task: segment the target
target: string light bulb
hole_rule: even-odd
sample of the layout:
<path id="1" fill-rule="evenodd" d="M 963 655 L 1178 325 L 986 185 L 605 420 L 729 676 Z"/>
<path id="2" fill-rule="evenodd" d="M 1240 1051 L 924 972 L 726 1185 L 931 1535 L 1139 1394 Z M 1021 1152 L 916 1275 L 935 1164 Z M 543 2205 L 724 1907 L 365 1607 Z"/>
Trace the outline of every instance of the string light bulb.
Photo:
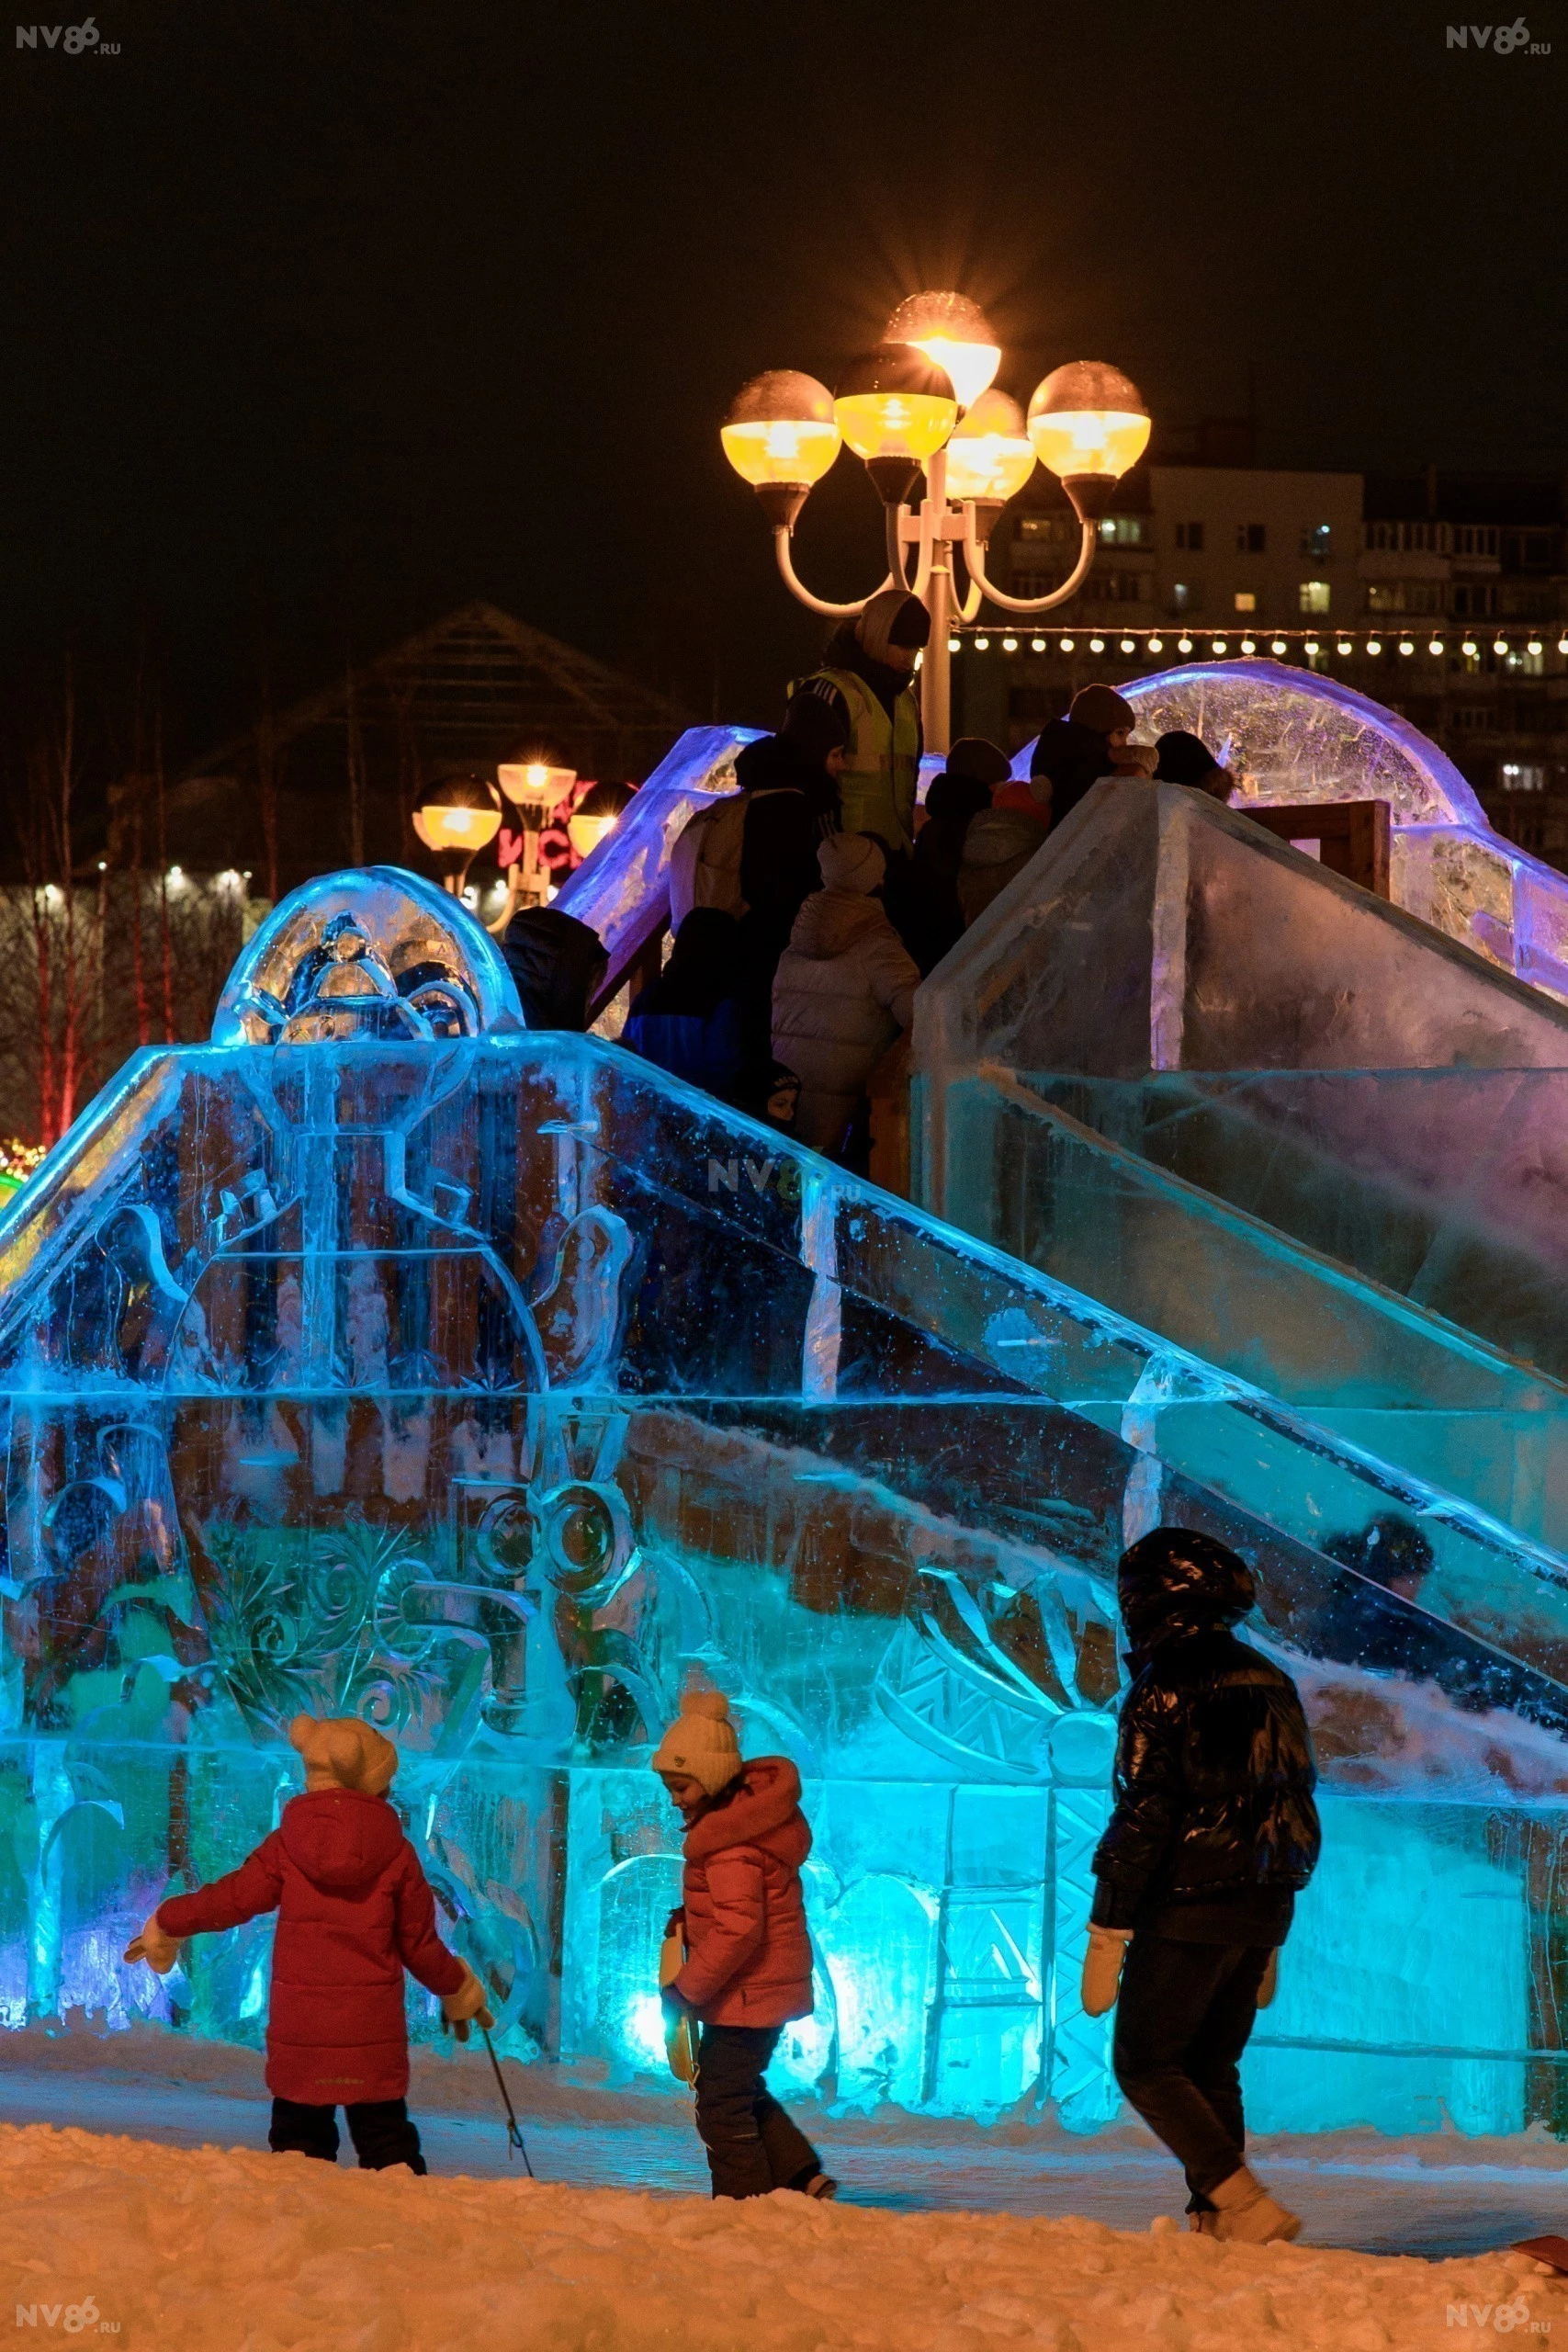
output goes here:
<path id="1" fill-rule="evenodd" d="M 1478 646 L 1476 641 L 1467 638 L 1461 643 L 1461 650 L 1462 655 L 1468 658 L 1474 658 L 1478 653 Z"/>
<path id="2" fill-rule="evenodd" d="M 1095 637 L 1090 639 L 1089 650 L 1093 654 L 1102 654 L 1105 650 L 1104 639 L 1099 637 Z"/>
<path id="3" fill-rule="evenodd" d="M 1248 656 L 1254 655 L 1257 650 L 1256 640 L 1247 636 L 1241 642 L 1240 650 L 1244 655 Z"/>
<path id="4" fill-rule="evenodd" d="M 1179 641 L 1178 650 L 1184 655 L 1190 655 L 1193 650 L 1193 640 L 1189 637 L 1184 635 Z"/>
<path id="5" fill-rule="evenodd" d="M 1019 641 L 1016 637 L 1006 637 L 1001 640 L 1002 650 L 1008 653 L 1017 652 Z"/>
<path id="6" fill-rule="evenodd" d="M 1075 639 L 1070 637 L 1064 637 L 1059 641 L 1059 650 L 1065 653 L 1071 653 L 1075 649 Z"/>
<path id="7" fill-rule="evenodd" d="M 1353 645 L 1350 640 L 1344 639 L 1337 639 L 1336 650 L 1339 656 L 1349 656 L 1353 651 Z"/>
<path id="8" fill-rule="evenodd" d="M 1283 656 L 1288 650 L 1287 641 L 1281 638 L 1275 638 L 1270 644 L 1270 650 L 1276 656 Z"/>
<path id="9" fill-rule="evenodd" d="M 1375 657 L 1380 655 L 1382 650 L 1381 640 L 1375 638 L 1371 638 L 1367 640 L 1366 649 L 1368 655 Z"/>
<path id="10" fill-rule="evenodd" d="M 1152 636 L 1147 641 L 1147 650 L 1149 653 L 1157 655 L 1163 651 L 1164 648 L 1163 639 L 1157 636 Z"/>
<path id="11" fill-rule="evenodd" d="M 1319 641 L 1315 639 L 1307 639 L 1303 647 L 1304 652 L 1310 657 L 1315 657 L 1321 650 Z"/>
<path id="12" fill-rule="evenodd" d="M 1403 656 L 1410 656 L 1415 652 L 1414 642 L 1406 639 L 1400 640 L 1398 647 L 1399 653 Z"/>
<path id="13" fill-rule="evenodd" d="M 1119 642 L 1119 650 L 1124 654 L 1133 654 L 1135 650 L 1135 641 L 1130 638 L 1122 638 Z"/>
<path id="14" fill-rule="evenodd" d="M 987 636 L 976 636 L 974 640 L 975 650 L 978 651 L 987 650 L 989 644 L 989 639 Z"/>
<path id="15" fill-rule="evenodd" d="M 1031 641 L 1031 650 L 1039 655 L 1047 650 L 1045 639 L 1039 637 L 1035 637 Z"/>
<path id="16" fill-rule="evenodd" d="M 1543 652 L 1543 646 L 1541 640 L 1532 638 L 1527 644 L 1527 652 L 1533 657 L 1538 657 Z"/>
<path id="17" fill-rule="evenodd" d="M 1226 640 L 1222 638 L 1216 638 L 1212 641 L 1213 652 L 1217 655 L 1224 655 L 1227 650 Z"/>
<path id="18" fill-rule="evenodd" d="M 1435 637 L 1430 640 L 1427 650 L 1430 656 L 1440 657 L 1443 653 L 1445 649 L 1443 640 Z"/>
<path id="19" fill-rule="evenodd" d="M 1508 650 L 1506 640 L 1500 636 L 1494 639 L 1492 650 L 1494 654 L 1500 657 L 1506 655 Z"/>

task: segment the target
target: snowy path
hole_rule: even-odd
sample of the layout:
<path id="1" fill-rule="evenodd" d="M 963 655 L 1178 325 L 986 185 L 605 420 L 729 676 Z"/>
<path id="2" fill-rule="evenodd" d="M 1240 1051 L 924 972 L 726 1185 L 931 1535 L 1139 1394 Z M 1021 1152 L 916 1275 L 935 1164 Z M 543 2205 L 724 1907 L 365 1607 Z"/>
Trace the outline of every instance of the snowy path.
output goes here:
<path id="1" fill-rule="evenodd" d="M 1321 2245 L 1438 2256 L 1483 2252 L 1521 2235 L 1568 2231 L 1568 2152 L 1529 2144 L 1530 2163 L 1455 2162 L 1464 2142 L 1383 2143 L 1364 2134 L 1353 2154 L 1344 2135 L 1321 2148 L 1295 2140 L 1260 2154 L 1259 2167 L 1307 2222 L 1306 2238 Z M 955 2141 L 921 2141 L 918 2122 L 899 2140 L 814 2118 L 809 2123 L 844 2184 L 844 2201 L 898 2211 L 955 2210 L 1053 2218 L 1080 2216 L 1126 2230 L 1146 2231 L 1156 2215 L 1178 2213 L 1183 2197 L 1176 2169 L 1151 2143 L 1127 2145 L 1128 2134 L 1066 2141 L 1042 2129 L 1019 2139 L 972 2133 Z M 265 2098 L 221 2085 L 0 2064 L 0 2120 L 14 2125 L 50 2124 L 131 2136 L 188 2150 L 207 2146 L 265 2150 L 267 2113 Z M 682 2117 L 648 2120 L 646 2098 L 618 2103 L 625 2120 L 524 2112 L 523 2123 L 536 2169 L 547 2183 L 705 2195 L 707 2179 L 699 2144 Z M 468 2113 L 439 2112 L 416 2094 L 412 2103 L 434 2173 L 505 2178 L 510 2168 L 494 2099 Z M 470 2075 L 468 2087 L 489 2097 L 489 2077 Z M 615 2118 L 617 2101 L 596 2101 Z"/>
<path id="2" fill-rule="evenodd" d="M 1076 2352 L 1247 2352 L 1254 2344 L 1378 2352 L 1467 2342 L 1479 2328 L 1568 2335 L 1568 2289 L 1517 2256 L 1431 2263 L 1298 2248 L 1228 2249 L 1167 2226 L 1134 2236 L 1092 2222 L 826 2208 L 784 2195 L 745 2205 L 507 2181 L 367 2175 L 244 2152 L 189 2151 L 82 2132 L 0 2127 L 0 2275 L 18 2301 L 17 2325 L 84 2337 L 107 2324 L 129 2352 L 467 2352 L 480 2343 L 527 2352 L 984 2352 L 1000 2343 Z"/>

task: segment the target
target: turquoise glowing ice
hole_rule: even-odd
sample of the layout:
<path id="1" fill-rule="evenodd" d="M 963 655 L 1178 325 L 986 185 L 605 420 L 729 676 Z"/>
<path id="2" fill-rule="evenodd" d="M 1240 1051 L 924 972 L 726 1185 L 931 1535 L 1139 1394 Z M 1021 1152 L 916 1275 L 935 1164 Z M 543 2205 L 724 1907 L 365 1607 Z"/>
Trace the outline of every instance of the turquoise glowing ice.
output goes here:
<path id="1" fill-rule="evenodd" d="M 460 905 L 382 868 L 315 885 L 281 908 L 235 970 L 211 1046 L 142 1054 L 91 1109 L 0 1226 L 0 1402 L 8 1465 L 0 1788 L 16 1872 L 0 1878 L 0 2002 L 9 2023 L 76 2006 L 254 2043 L 265 2009 L 265 1923 L 199 1944 L 166 1985 L 118 1962 L 120 1944 L 169 1885 L 210 1877 L 265 1834 L 295 1777 L 282 1726 L 296 1710 L 362 1712 L 400 1741 L 398 1794 L 454 1939 L 488 1978 L 504 2047 L 648 2071 L 659 2057 L 650 1996 L 658 1936 L 678 1877 L 676 1825 L 646 1757 L 692 1674 L 729 1692 L 748 1749 L 788 1752 L 806 1776 L 818 2010 L 785 2044 L 784 2072 L 841 2099 L 978 2114 L 1049 2100 L 1078 2130 L 1115 2113 L 1104 2023 L 1083 2018 L 1076 1990 L 1120 1683 L 1111 1577 L 1121 1546 L 1163 1515 L 1214 1530 L 1257 1563 L 1259 1638 L 1300 1673 L 1324 1739 L 1334 1861 L 1303 1912 L 1258 2067 L 1258 2123 L 1409 2119 L 1417 2075 L 1469 2129 L 1518 2127 L 1545 2028 L 1525 1996 L 1556 1947 L 1540 1854 L 1568 1782 L 1561 1560 L 1492 1513 L 1092 1295 L 1058 1276 L 858 1182 L 610 1046 L 524 1030 L 503 965 Z M 1436 1565 L 1420 1609 L 1334 1562 L 1321 1544 L 1393 1507 L 1427 1528 Z M 608 861 L 579 880 L 607 925 L 648 919 Z M 702 789 L 741 739 L 723 730 L 671 770 L 675 796 Z M 1507 1408 L 1529 1411 L 1529 1381 L 1455 1340 L 1453 1381 L 1515 1378 Z M 655 869 L 679 801 L 648 803 L 637 857 Z M 1438 1346 L 1399 1359 L 1415 1394 Z"/>

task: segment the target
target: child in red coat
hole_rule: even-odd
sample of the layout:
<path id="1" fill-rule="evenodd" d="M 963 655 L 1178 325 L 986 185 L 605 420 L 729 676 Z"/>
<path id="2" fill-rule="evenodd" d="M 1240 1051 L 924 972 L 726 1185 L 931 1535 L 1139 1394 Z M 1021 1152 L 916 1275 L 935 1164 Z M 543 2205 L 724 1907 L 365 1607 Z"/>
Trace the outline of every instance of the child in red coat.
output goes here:
<path id="1" fill-rule="evenodd" d="M 186 1936 L 231 1928 L 271 1909 L 279 1913 L 274 1948 L 265 2079 L 274 2095 L 270 2147 L 335 2162 L 339 2143 L 334 2109 L 342 2103 L 361 2169 L 404 2164 L 420 2175 L 427 2169 L 406 2105 L 409 2069 L 403 1970 L 442 1999 L 444 2014 L 465 2041 L 469 2018 L 493 2024 L 479 1978 L 439 1939 L 431 1887 L 385 1793 L 399 1764 L 396 1747 L 368 1724 L 347 1718 L 321 1721 L 301 1713 L 289 1726 L 289 1738 L 306 1764 L 306 1792 L 285 1805 L 279 1827 L 236 1870 L 197 1892 L 164 1900 L 124 1956 L 166 1974 Z"/>
<path id="2" fill-rule="evenodd" d="M 787 1758 L 771 1756 L 743 1763 L 726 1700 L 717 1692 L 688 1692 L 679 1720 L 666 1734 L 651 1761 L 686 1822 L 682 1906 L 669 1925 L 683 1931 L 688 1958 L 663 1995 L 668 2012 L 685 2013 L 701 2024 L 694 2112 L 706 2148 L 715 2197 L 746 2198 L 783 2188 L 821 2198 L 836 2193 L 815 2150 L 765 2086 L 764 2075 L 785 2023 L 813 2012 L 812 1956 L 799 1874 L 812 1842 L 800 1805 L 799 1773 Z"/>

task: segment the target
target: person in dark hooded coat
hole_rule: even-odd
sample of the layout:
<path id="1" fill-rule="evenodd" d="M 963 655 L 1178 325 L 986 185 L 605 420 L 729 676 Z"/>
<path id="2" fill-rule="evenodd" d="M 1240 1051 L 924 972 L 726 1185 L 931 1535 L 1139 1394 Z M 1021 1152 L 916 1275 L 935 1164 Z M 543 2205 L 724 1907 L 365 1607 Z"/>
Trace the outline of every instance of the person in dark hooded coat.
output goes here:
<path id="1" fill-rule="evenodd" d="M 1120 1997 L 1112 2061 L 1122 2093 L 1186 2168 L 1192 2228 L 1256 2244 L 1296 2235 L 1301 2222 L 1272 2199 L 1247 2167 L 1239 2064 L 1275 1955 L 1290 1929 L 1295 1895 L 1308 1883 L 1320 1851 L 1314 1757 L 1300 1699 L 1290 1677 L 1229 1630 L 1255 1605 L 1253 1575 L 1236 1554 L 1204 1533 L 1162 1526 L 1128 1549 L 1119 1564 L 1119 1599 L 1134 1679 L 1122 1704 L 1116 1755 L 1114 1811 L 1092 1860 L 1097 1884 L 1084 1978 L 1085 2010 L 1102 2015 Z"/>
<path id="2" fill-rule="evenodd" d="M 660 976 L 633 998 L 621 1039 L 624 1046 L 671 1073 L 728 1100 L 742 1070 L 740 927 L 734 917 L 716 908 L 693 908 L 681 924 L 670 958 Z"/>
<path id="3" fill-rule="evenodd" d="M 603 943 L 594 929 L 558 908 L 525 908 L 512 918 L 502 949 L 518 989 L 528 1029 L 584 1031 L 589 1027 L 593 1000 L 604 980 L 607 961 Z"/>
<path id="4" fill-rule="evenodd" d="M 1155 775 L 1156 781 L 1179 784 L 1222 801 L 1228 801 L 1235 780 L 1214 757 L 1201 739 L 1186 730 L 1170 730 L 1161 735 L 1156 743 L 1156 762 Z"/>
<path id="5" fill-rule="evenodd" d="M 966 924 L 958 888 L 966 838 L 972 822 L 991 808 L 994 788 L 1006 783 L 1010 769 L 1005 755 L 989 740 L 968 736 L 956 741 L 948 754 L 943 775 L 933 779 L 927 792 L 924 823 L 916 836 L 905 942 L 925 977 L 960 938 Z"/>

